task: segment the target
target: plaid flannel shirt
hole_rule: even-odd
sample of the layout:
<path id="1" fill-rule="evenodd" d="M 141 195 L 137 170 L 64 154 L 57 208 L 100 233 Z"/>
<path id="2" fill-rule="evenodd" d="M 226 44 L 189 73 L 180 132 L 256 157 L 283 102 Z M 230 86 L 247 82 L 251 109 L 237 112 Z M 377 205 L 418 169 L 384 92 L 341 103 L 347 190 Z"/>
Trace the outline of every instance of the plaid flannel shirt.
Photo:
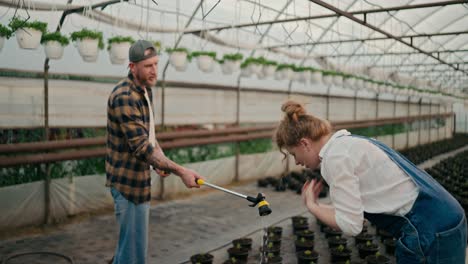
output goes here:
<path id="1" fill-rule="evenodd" d="M 150 191 L 151 187 L 150 165 L 148 161 L 154 150 L 149 140 L 149 132 L 150 124 L 149 107 L 144 95 L 144 89 L 136 85 L 133 81 L 133 77 L 130 72 L 128 77 L 119 82 L 110 95 L 108 100 L 107 113 L 107 138 L 106 161 L 106 186 L 111 186 L 118 190 L 126 199 L 136 204 L 138 204 L 149 201 L 151 197 Z M 152 102 L 152 92 L 150 87 L 147 87 L 148 96 Z"/>

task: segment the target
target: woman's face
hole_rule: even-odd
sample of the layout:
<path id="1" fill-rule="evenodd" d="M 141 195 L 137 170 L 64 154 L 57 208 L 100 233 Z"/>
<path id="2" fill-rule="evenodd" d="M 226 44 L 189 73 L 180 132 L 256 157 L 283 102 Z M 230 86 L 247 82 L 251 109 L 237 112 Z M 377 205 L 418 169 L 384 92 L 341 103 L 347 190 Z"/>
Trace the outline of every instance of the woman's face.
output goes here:
<path id="1" fill-rule="evenodd" d="M 320 164 L 319 154 L 321 147 L 319 142 L 314 142 L 311 140 L 306 138 L 302 138 L 297 146 L 289 147 L 284 148 L 294 157 L 296 165 L 303 166 L 310 169 L 317 169 Z"/>

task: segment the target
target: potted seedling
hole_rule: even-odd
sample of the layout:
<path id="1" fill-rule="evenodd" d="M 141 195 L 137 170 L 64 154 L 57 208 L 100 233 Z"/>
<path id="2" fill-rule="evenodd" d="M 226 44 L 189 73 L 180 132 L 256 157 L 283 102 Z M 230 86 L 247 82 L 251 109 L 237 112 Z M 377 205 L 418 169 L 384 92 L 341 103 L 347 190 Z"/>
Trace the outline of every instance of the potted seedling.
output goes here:
<path id="1" fill-rule="evenodd" d="M 283 228 L 279 226 L 269 226 L 267 229 L 267 231 L 268 235 L 273 234 L 278 237 L 281 237 L 282 236 L 282 232 Z"/>
<path id="2" fill-rule="evenodd" d="M 247 262 L 243 261 L 236 259 L 238 258 L 232 257 L 227 260 L 222 263 L 225 264 L 244 264 Z"/>
<path id="3" fill-rule="evenodd" d="M 224 75 L 225 74 L 231 74 L 239 69 L 242 61 L 243 55 L 239 53 L 234 53 L 236 54 L 227 54 L 223 55 L 223 59 L 220 61 L 221 69 Z"/>
<path id="4" fill-rule="evenodd" d="M 362 232 L 359 235 L 355 236 L 355 245 L 365 243 L 369 241 L 372 242 L 374 238 L 374 235 L 368 233 Z"/>
<path id="5" fill-rule="evenodd" d="M 68 38 L 57 31 L 58 32 L 49 33 L 45 33 L 42 37 L 41 42 L 44 46 L 44 50 L 47 58 L 56 60 L 62 58 L 64 49 L 64 47 L 68 45 L 69 44 L 69 40 Z"/>
<path id="6" fill-rule="evenodd" d="M 338 230 L 332 228 L 327 226 L 327 227 L 324 228 L 324 231 L 326 238 L 338 236 L 341 236 L 342 235 L 342 231 Z"/>
<path id="7" fill-rule="evenodd" d="M 165 50 L 170 54 L 169 60 L 171 65 L 178 71 L 185 71 L 186 69 L 189 58 L 189 51 L 185 48 L 182 47 L 178 48 L 169 48 Z"/>
<path id="8" fill-rule="evenodd" d="M 319 255 L 316 251 L 310 250 L 304 250 L 306 251 L 297 252 L 296 255 L 298 260 L 298 264 L 306 264 L 317 263 L 319 256 Z"/>
<path id="9" fill-rule="evenodd" d="M 199 69 L 203 72 L 208 73 L 213 71 L 216 58 L 216 52 L 202 51 L 195 51 L 191 53 L 191 57 L 197 59 L 197 65 Z"/>
<path id="10" fill-rule="evenodd" d="M 306 220 L 301 219 L 301 220 L 296 221 L 298 222 L 293 222 L 293 229 L 294 233 L 297 233 L 299 231 L 309 229 L 308 221 Z"/>
<path id="11" fill-rule="evenodd" d="M 247 249 L 250 250 L 252 245 L 252 239 L 250 238 L 244 237 L 246 238 L 241 238 L 233 240 L 232 242 L 235 247 L 238 244 L 242 245 L 240 246 Z"/>
<path id="12" fill-rule="evenodd" d="M 82 58 L 86 62 L 94 62 L 97 60 L 98 54 L 99 49 L 103 49 L 104 47 L 102 32 L 94 31 L 83 28 L 82 30 L 71 33 L 71 39 L 76 43 L 78 51 Z"/>
<path id="13" fill-rule="evenodd" d="M 268 242 L 274 243 L 272 244 L 275 246 L 280 246 L 281 244 L 281 237 L 276 235 L 277 234 L 271 233 L 267 233 L 268 237 Z"/>
<path id="14" fill-rule="evenodd" d="M 368 256 L 370 255 L 374 255 L 379 249 L 379 246 L 369 241 L 368 241 L 364 244 L 358 244 L 357 247 L 359 251 L 359 254 L 360 258 L 364 259 Z"/>
<path id="15" fill-rule="evenodd" d="M 270 254 L 270 253 L 274 255 L 274 256 L 278 256 L 280 255 L 280 251 L 281 247 L 276 245 L 275 246 L 273 242 L 268 242 L 265 249 L 263 250 L 267 253 L 265 254 Z"/>
<path id="16" fill-rule="evenodd" d="M 112 64 L 123 64 L 127 61 L 128 57 L 129 50 L 131 45 L 135 42 L 133 38 L 129 36 L 115 36 L 108 39 L 108 44 L 107 48 L 109 53 L 109 57 Z"/>
<path id="17" fill-rule="evenodd" d="M 328 238 L 328 245 L 330 249 L 342 245 L 346 247 L 347 243 L 347 239 L 340 236 L 333 236 Z"/>
<path id="18" fill-rule="evenodd" d="M 387 264 L 391 263 L 389 258 L 385 256 L 380 254 L 380 252 L 376 252 L 375 254 L 367 256 L 366 258 L 367 264 Z"/>
<path id="19" fill-rule="evenodd" d="M 36 49 L 40 44 L 41 39 L 42 35 L 46 32 L 47 28 L 47 23 L 36 21 L 31 22 L 26 19 L 26 20 L 16 17 L 14 17 L 9 24 L 11 31 L 15 33 L 17 41 L 21 49 Z"/>
<path id="20" fill-rule="evenodd" d="M 208 253 L 201 253 L 193 255 L 190 258 L 191 263 L 194 264 L 212 264 L 213 260 L 213 255 L 212 255 Z"/>
<path id="21" fill-rule="evenodd" d="M 4 26 L 0 24 L 0 51 L 1 51 L 4 45 L 5 39 L 9 39 L 12 35 L 13 33 L 9 28 Z"/>
<path id="22" fill-rule="evenodd" d="M 263 264 L 282 264 L 282 257 L 280 256 L 276 256 L 272 253 L 268 253 L 267 256 L 267 261 Z"/>
<path id="23" fill-rule="evenodd" d="M 331 256 L 331 260 L 332 262 L 345 261 L 350 261 L 352 251 L 344 246 L 342 245 L 337 246 L 339 247 L 331 248 L 330 250 Z"/>
<path id="24" fill-rule="evenodd" d="M 301 238 L 296 240 L 295 243 L 296 252 L 298 252 L 308 250 L 313 250 L 314 248 L 314 240 L 307 240 L 303 237 Z"/>
<path id="25" fill-rule="evenodd" d="M 307 217 L 296 215 L 298 216 L 295 216 L 291 217 L 292 222 L 293 226 L 298 223 L 308 223 L 308 219 Z"/>
<path id="26" fill-rule="evenodd" d="M 301 230 L 297 232 L 296 231 L 296 235 L 298 239 L 305 238 L 307 240 L 314 240 L 315 235 L 314 231 L 307 229 L 303 230 Z"/>
<path id="27" fill-rule="evenodd" d="M 237 260 L 246 261 L 247 261 L 249 250 L 249 249 L 242 247 L 239 243 L 232 247 L 227 250 L 230 258 L 236 258 Z"/>

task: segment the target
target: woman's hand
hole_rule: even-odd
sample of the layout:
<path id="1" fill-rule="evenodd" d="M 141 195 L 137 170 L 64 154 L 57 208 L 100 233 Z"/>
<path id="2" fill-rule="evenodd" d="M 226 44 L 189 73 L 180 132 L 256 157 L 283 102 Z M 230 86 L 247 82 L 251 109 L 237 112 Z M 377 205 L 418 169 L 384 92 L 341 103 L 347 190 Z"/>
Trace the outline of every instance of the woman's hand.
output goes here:
<path id="1" fill-rule="evenodd" d="M 315 179 L 306 182 L 302 188 L 302 193 L 301 195 L 305 204 L 307 208 L 311 209 L 312 207 L 317 205 L 319 195 L 323 188 L 323 184 L 322 180 L 318 181 Z"/>

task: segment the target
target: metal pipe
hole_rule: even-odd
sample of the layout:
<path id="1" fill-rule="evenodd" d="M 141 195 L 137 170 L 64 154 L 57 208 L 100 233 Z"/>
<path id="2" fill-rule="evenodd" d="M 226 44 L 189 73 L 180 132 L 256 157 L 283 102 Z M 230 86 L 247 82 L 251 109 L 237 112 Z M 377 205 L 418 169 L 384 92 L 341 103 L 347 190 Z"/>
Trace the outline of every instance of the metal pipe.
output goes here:
<path id="1" fill-rule="evenodd" d="M 212 188 L 228 193 L 232 194 L 241 198 L 247 199 L 247 195 L 244 195 L 234 191 L 226 189 L 222 187 L 206 182 L 204 182 L 203 185 L 206 185 Z"/>

